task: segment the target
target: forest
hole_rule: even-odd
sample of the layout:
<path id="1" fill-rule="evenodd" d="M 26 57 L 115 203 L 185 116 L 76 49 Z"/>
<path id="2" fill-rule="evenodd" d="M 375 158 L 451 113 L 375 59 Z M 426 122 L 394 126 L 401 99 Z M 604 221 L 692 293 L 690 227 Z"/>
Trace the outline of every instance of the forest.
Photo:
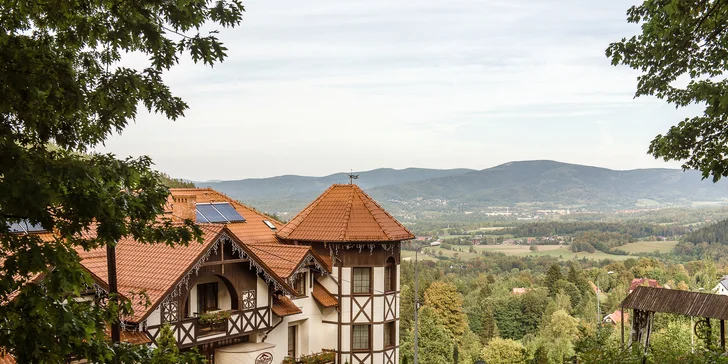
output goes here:
<path id="1" fill-rule="evenodd" d="M 634 363 L 711 362 L 726 362 L 713 354 L 714 348 L 700 342 L 690 343 L 690 318 L 665 314 L 656 316 L 653 337 L 647 354 L 636 344 L 627 349 L 621 346 L 619 325 L 604 320 L 606 316 L 616 311 L 628 292 L 634 278 L 655 279 L 663 286 L 684 290 L 711 290 L 727 269 L 708 260 L 691 261 L 684 264 L 662 262 L 653 258 L 631 258 L 622 262 L 589 260 L 561 261 L 551 257 L 517 257 L 500 254 L 486 254 L 480 257 L 455 264 L 451 261 L 420 261 L 418 294 L 422 305 L 419 315 L 419 360 L 423 363 L 470 363 L 487 359 L 486 363 L 562 363 L 577 360 L 581 363 Z M 401 270 L 401 313 L 400 340 L 403 363 L 411 363 L 413 350 L 414 264 L 410 261 L 404 261 Z"/>

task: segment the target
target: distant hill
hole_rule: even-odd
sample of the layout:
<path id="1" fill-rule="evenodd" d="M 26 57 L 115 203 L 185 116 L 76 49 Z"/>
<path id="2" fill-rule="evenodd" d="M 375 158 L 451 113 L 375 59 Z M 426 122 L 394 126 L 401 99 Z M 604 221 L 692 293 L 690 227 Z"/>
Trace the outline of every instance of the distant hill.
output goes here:
<path id="1" fill-rule="evenodd" d="M 361 176 L 356 182 L 384 206 L 397 214 L 422 211 L 477 211 L 493 206 L 532 206 L 540 208 L 559 207 L 582 207 L 595 209 L 632 208 L 643 206 L 666 206 L 685 205 L 705 201 L 728 201 L 728 181 L 715 184 L 708 180 L 703 181 L 699 172 L 668 169 L 646 169 L 623 171 L 549 161 L 525 161 L 508 163 L 480 171 L 464 169 L 440 170 L 411 168 L 403 170 L 381 169 L 365 172 L 355 172 Z M 296 213 L 332 183 L 348 183 L 347 172 L 323 177 L 285 176 L 261 179 L 215 182 L 196 182 L 199 187 L 210 186 L 268 212 Z"/>
<path id="2" fill-rule="evenodd" d="M 307 196 L 316 196 L 335 183 L 349 183 L 349 173 L 344 172 L 321 177 L 313 177 L 288 175 L 266 178 L 223 181 L 195 182 L 198 187 L 210 187 L 223 192 L 233 197 L 246 200 L 252 200 L 290 198 L 303 198 Z M 448 176 L 459 175 L 474 171 L 470 169 L 452 169 L 446 170 L 415 168 L 410 168 L 399 170 L 387 168 L 382 168 L 369 171 L 352 173 L 360 177 L 354 182 L 364 189 L 387 185 L 393 185 Z"/>

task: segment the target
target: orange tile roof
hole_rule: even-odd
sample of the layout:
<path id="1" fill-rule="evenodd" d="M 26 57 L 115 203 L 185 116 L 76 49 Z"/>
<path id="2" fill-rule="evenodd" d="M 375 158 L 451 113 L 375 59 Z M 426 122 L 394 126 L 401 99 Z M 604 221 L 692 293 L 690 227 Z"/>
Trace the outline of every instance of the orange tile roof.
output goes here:
<path id="1" fill-rule="evenodd" d="M 338 306 L 338 302 L 334 296 L 322 285 L 317 281 L 313 285 L 312 294 L 313 298 L 320 304 L 326 308 Z"/>
<path id="2" fill-rule="evenodd" d="M 3 352 L 3 349 L 0 348 L 0 364 L 16 364 L 16 361 L 12 355 Z"/>
<path id="3" fill-rule="evenodd" d="M 276 220 L 259 212 L 253 208 L 245 205 L 240 202 L 210 188 L 170 188 L 171 196 L 189 196 L 194 195 L 197 203 L 226 202 L 230 203 L 246 220 L 245 222 L 228 223 L 227 226 L 236 237 L 245 244 L 276 244 L 278 241 L 275 236 L 275 231 L 266 226 L 263 222 L 265 220 L 270 221 L 277 229 L 281 229 L 283 224 Z"/>
<path id="4" fill-rule="evenodd" d="M 137 322 L 146 316 L 177 282 L 218 238 L 224 229 L 224 225 L 203 224 L 203 244 L 191 243 L 186 247 L 181 246 L 173 247 L 163 244 L 143 244 L 131 238 L 124 238 L 118 242 L 116 248 L 118 289 L 121 294 L 130 297 L 133 292 L 145 291 L 153 305 L 147 307 L 138 299 L 132 300 L 135 313 L 130 321 Z M 82 265 L 104 282 L 108 282 L 106 254 L 106 248 L 102 247 L 88 251 L 78 249 Z"/>
<path id="5" fill-rule="evenodd" d="M 273 301 L 272 310 L 275 315 L 282 317 L 297 314 L 302 312 L 288 297 L 284 296 L 274 296 Z"/>
<path id="6" fill-rule="evenodd" d="M 257 244 L 246 247 L 261 261 L 267 266 L 277 275 L 282 278 L 287 278 L 291 276 L 308 256 L 311 256 L 330 273 L 325 261 L 312 249 L 308 246 L 276 244 L 270 245 Z"/>
<path id="7" fill-rule="evenodd" d="M 276 236 L 288 240 L 334 242 L 364 242 L 395 241 L 413 239 L 414 235 L 381 207 L 369 196 L 355 184 L 346 185 L 334 184 L 294 218 L 279 230 Z"/>

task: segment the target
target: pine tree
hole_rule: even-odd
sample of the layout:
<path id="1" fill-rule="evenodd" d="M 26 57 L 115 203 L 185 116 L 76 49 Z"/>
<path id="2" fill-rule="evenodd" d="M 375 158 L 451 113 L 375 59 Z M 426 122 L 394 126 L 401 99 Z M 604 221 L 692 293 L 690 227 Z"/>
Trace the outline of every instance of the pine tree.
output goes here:
<path id="1" fill-rule="evenodd" d="M 545 285 L 549 290 L 549 296 L 554 296 L 557 292 L 555 289 L 555 285 L 558 280 L 564 279 L 561 271 L 561 267 L 557 264 L 552 264 L 548 271 L 546 275 L 545 281 Z"/>

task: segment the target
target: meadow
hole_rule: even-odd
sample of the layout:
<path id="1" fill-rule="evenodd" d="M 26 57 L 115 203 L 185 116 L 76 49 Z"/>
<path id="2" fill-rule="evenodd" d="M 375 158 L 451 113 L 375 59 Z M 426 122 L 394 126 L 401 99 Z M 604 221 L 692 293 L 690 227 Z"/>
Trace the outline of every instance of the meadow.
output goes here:
<path id="1" fill-rule="evenodd" d="M 622 255 L 610 254 L 599 251 L 594 253 L 582 252 L 575 253 L 570 251 L 568 246 L 548 245 L 537 245 L 538 251 L 531 251 L 529 246 L 525 245 L 486 245 L 474 246 L 477 253 L 473 253 L 469 252 L 470 246 L 462 245 L 454 245 L 453 250 L 445 249 L 441 247 L 428 248 L 436 254 L 442 252 L 442 256 L 453 257 L 456 255 L 460 258 L 466 260 L 474 258 L 480 255 L 484 251 L 503 253 L 507 255 L 520 256 L 553 256 L 563 260 L 581 259 L 584 258 L 596 260 L 608 259 L 619 260 L 625 260 L 639 253 L 647 253 L 657 251 L 661 253 L 669 252 L 677 243 L 677 241 L 641 241 L 622 245 L 619 249 L 626 251 L 634 255 Z M 414 258 L 414 252 L 410 251 L 402 251 L 402 258 L 407 260 Z M 432 260 L 436 258 L 424 255 L 420 253 L 417 259 Z"/>

